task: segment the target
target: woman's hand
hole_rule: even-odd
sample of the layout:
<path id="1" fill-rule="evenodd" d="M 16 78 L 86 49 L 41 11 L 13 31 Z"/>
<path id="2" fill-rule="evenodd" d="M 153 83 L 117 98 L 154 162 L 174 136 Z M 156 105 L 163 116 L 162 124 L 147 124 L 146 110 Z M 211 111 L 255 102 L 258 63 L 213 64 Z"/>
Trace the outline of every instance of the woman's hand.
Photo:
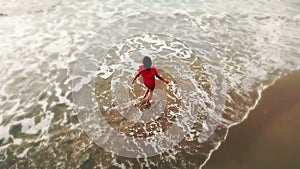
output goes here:
<path id="1" fill-rule="evenodd" d="M 165 84 L 169 84 L 171 82 L 169 80 L 165 79 L 164 80 Z"/>

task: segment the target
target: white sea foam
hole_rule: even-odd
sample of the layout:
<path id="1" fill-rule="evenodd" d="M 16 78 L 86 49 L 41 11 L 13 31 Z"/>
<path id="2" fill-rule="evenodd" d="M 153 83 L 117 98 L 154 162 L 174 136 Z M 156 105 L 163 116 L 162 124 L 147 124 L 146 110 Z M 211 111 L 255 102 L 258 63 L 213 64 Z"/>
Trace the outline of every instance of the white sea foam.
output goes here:
<path id="1" fill-rule="evenodd" d="M 71 95 L 71 90 L 77 92 L 85 90 L 92 92 L 90 83 L 98 72 L 93 70 L 102 70 L 98 65 L 104 56 L 103 51 L 107 51 L 112 47 L 137 34 L 146 33 L 164 33 L 179 40 L 185 44 L 189 44 L 186 48 L 193 49 L 198 48 L 197 53 L 201 55 L 211 79 L 210 84 L 219 78 L 216 73 L 210 73 L 209 69 L 223 71 L 226 82 L 226 98 L 227 104 L 223 117 L 210 111 L 200 117 L 202 126 L 203 130 L 208 132 L 218 128 L 214 124 L 223 124 L 227 127 L 240 122 L 247 117 L 248 111 L 256 105 L 261 91 L 283 75 L 300 68 L 299 43 L 300 32 L 299 13 L 299 2 L 295 0 L 284 1 L 276 0 L 271 3 L 267 0 L 249 1 L 237 0 L 226 2 L 220 0 L 206 1 L 155 1 L 143 0 L 138 2 L 134 0 L 124 1 L 117 0 L 109 1 L 88 0 L 84 1 L 72 1 L 68 0 L 60 1 L 22 1 L 17 0 L 9 1 L 0 0 L 0 13 L 8 16 L 0 16 L 0 60 L 1 66 L 0 77 L 0 136 L 1 148 L 9 148 L 18 153 L 17 157 L 22 158 L 28 154 L 32 141 L 40 142 L 40 148 L 49 146 L 49 154 L 54 154 L 55 159 L 60 166 L 52 166 L 44 161 L 39 161 L 31 156 L 27 157 L 35 163 L 39 163 L 48 167 L 61 167 L 71 159 L 59 158 L 65 156 L 66 151 L 53 151 L 61 148 L 66 138 L 73 140 L 72 146 L 78 146 L 82 149 L 88 149 L 89 144 L 79 144 L 84 134 L 69 134 L 69 130 L 74 131 L 80 128 L 74 117 L 77 108 Z M 183 150 L 204 161 L 214 148 L 218 147 L 220 139 L 215 132 L 205 145 L 213 145 L 209 152 L 195 145 L 190 147 L 183 145 L 181 150 L 175 149 L 170 150 L 169 155 L 160 159 L 164 163 L 174 167 L 174 160 L 181 160 L 180 167 L 198 168 L 179 154 Z M 81 152 L 75 152 L 70 156 L 79 158 L 76 153 L 81 155 L 98 154 L 104 155 L 107 161 L 95 160 L 98 165 L 104 167 L 114 165 L 122 167 L 160 165 L 159 161 L 148 159 L 131 162 L 113 155 L 108 155 L 101 149 L 101 153 Z M 26 137 L 13 140 L 12 131 L 12 125 L 22 124 L 22 132 Z M 173 48 L 160 41 L 154 39 L 149 36 L 144 40 L 166 46 L 165 50 L 173 50 L 177 54 L 179 48 Z M 202 143 L 206 138 L 199 134 L 189 134 L 185 138 L 189 140 L 195 139 Z M 96 101 L 80 95 L 80 101 L 85 101 L 83 105 L 79 105 L 79 109 Z M 137 67 L 138 63 L 125 59 L 129 56 L 124 53 L 124 64 Z M 42 157 L 47 157 L 46 153 L 35 148 L 31 154 L 38 154 Z M 78 76 L 73 76 L 75 61 L 78 66 L 88 60 L 90 61 L 82 67 L 76 67 L 75 74 Z M 77 168 L 81 165 L 80 160 L 75 160 L 71 163 L 73 168 Z M 142 32 L 136 28 L 146 25 L 153 25 Z M 156 51 L 141 50 L 142 54 L 151 55 Z M 169 59 L 171 55 L 161 53 L 161 59 Z M 106 71 L 102 77 L 107 78 L 113 75 Z M 130 69 L 125 73 L 132 74 L 137 70 Z M 202 91 L 203 101 L 209 97 Z M 184 77 L 190 78 L 189 74 L 180 74 Z M 214 88 L 211 93 L 221 92 Z M 186 117 L 185 122 L 194 122 Z M 60 134 L 66 136 L 68 132 L 68 137 L 60 137 Z M 201 153 L 192 153 L 192 149 Z M 201 85 L 208 83 L 202 80 Z M 181 94 L 177 97 L 187 97 Z M 57 125 L 63 126 L 57 130 Z M 75 87 L 71 89 L 73 81 Z M 192 81 L 194 87 L 196 81 Z M 192 128 L 189 132 L 194 133 Z M 34 135 L 41 130 L 40 134 Z M 212 105 L 218 108 L 219 105 Z M 176 85 L 171 88 L 176 89 Z"/>

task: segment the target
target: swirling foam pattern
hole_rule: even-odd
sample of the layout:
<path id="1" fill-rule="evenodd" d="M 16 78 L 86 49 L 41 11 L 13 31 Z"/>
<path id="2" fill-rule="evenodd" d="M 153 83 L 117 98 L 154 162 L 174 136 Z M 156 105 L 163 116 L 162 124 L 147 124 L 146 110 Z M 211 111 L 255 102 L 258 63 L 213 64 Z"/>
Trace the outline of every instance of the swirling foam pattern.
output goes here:
<path id="1" fill-rule="evenodd" d="M 100 61 L 100 65 L 93 68 L 95 72 L 99 66 L 98 74 L 99 78 L 95 89 L 90 82 L 75 83 L 74 89 L 75 94 L 74 99 L 76 104 L 80 106 L 78 117 L 90 137 L 99 145 L 105 149 L 119 155 L 127 157 L 150 157 L 167 151 L 171 149 L 181 141 L 189 133 L 190 140 L 197 139 L 199 144 L 205 142 L 213 133 L 223 112 L 223 108 L 225 101 L 225 89 L 223 77 L 220 67 L 208 66 L 208 58 L 210 58 L 210 52 L 200 48 L 201 37 L 195 24 L 191 19 L 184 15 L 175 17 L 143 12 L 125 17 L 121 18 L 98 29 L 108 31 L 104 33 L 118 36 L 120 29 L 123 32 L 119 38 L 124 40 L 114 47 L 109 50 L 102 51 L 97 48 L 88 48 L 83 51 L 84 56 L 101 55 L 106 55 Z M 163 104 L 167 104 L 167 107 L 155 104 L 152 105 L 148 111 L 141 112 L 132 105 L 124 109 L 119 107 L 115 108 L 124 116 L 127 114 L 147 114 L 158 115 L 163 112 L 173 115 L 176 121 L 170 128 L 151 137 L 145 139 L 129 137 L 115 128 L 106 123 L 107 118 L 102 117 L 102 114 L 111 114 L 112 118 L 118 118 L 117 114 L 111 112 L 115 104 L 120 105 L 130 102 L 128 91 L 128 82 L 134 77 L 134 73 L 145 54 L 152 55 L 157 67 L 161 67 L 165 72 L 169 73 L 175 84 L 173 89 L 177 92 L 170 92 L 173 96 L 168 100 L 181 100 L 173 105 L 165 99 L 158 102 Z M 78 63 L 77 67 L 86 69 L 76 69 L 75 74 L 89 73 L 93 72 L 91 68 L 81 65 L 96 65 L 95 60 L 90 58 L 86 58 Z M 134 131 L 138 132 L 139 127 L 135 125 L 123 124 L 128 131 L 129 134 L 134 135 Z M 97 94 L 99 105 L 100 113 L 92 103 L 94 97 L 93 90 L 100 91 Z M 109 44 L 114 43 L 113 39 L 108 39 L 102 43 Z M 146 116 L 141 120 L 146 123 L 150 118 Z M 173 29 L 161 25 L 167 24 L 172 25 Z M 169 34 L 178 37 L 179 41 L 173 37 L 163 34 Z M 147 23 L 143 22 L 145 18 L 152 21 Z M 138 34 L 144 32 L 153 32 L 150 34 Z M 146 125 L 156 125 L 157 121 Z M 90 80 L 93 80 L 95 74 L 92 74 Z M 81 90 L 77 91 L 78 85 L 80 84 Z M 92 99 L 86 103 L 86 98 Z M 172 107 L 178 110 L 172 112 Z M 158 95 L 154 92 L 154 99 Z M 191 130 L 198 135 L 192 134 Z M 193 51 L 189 46 L 193 46 Z M 85 111 L 92 110 L 88 113 Z M 177 28 L 181 25 L 181 29 Z M 192 35 L 188 34 L 192 31 Z"/>
<path id="2" fill-rule="evenodd" d="M 0 168 L 138 168 L 142 167 L 157 168 L 198 168 L 204 165 L 210 155 L 226 137 L 229 127 L 242 121 L 256 104 L 262 91 L 277 79 L 295 69 L 299 69 L 300 6 L 297 0 L 280 1 L 275 0 L 271 3 L 266 0 L 249 1 L 237 0 L 226 2 L 219 0 L 208 1 L 194 0 L 183 1 L 179 0 L 169 1 L 133 0 L 123 1 L 117 0 L 107 1 L 97 0 L 75 1 L 66 0 L 58 1 L 28 1 L 24 4 L 0 0 L 0 61 L 1 65 L 0 74 Z M 161 99 L 156 107 L 155 116 L 140 116 L 138 111 L 144 111 L 134 107 L 138 116 L 131 116 L 127 107 L 117 107 L 123 101 L 118 98 L 119 89 L 125 92 L 125 101 L 131 101 L 141 95 L 143 86 L 139 83 L 132 87 L 125 80 L 133 75 L 138 65 L 142 54 L 153 55 L 155 64 L 165 76 L 172 80 L 170 86 L 158 85 L 156 96 Z M 109 140 L 113 135 L 101 133 L 110 129 L 102 124 L 104 119 L 113 130 L 135 139 L 148 139 L 165 131 L 173 125 L 182 129 L 185 133 L 181 142 L 164 147 L 158 146 L 148 154 L 139 152 L 134 154 L 142 157 L 154 155 L 159 152 L 161 155 L 145 158 L 132 159 L 120 156 L 122 151 L 100 148 L 102 141 L 95 136 L 106 136 Z M 176 75 L 171 66 L 164 64 L 164 57 L 175 59 L 172 63 L 182 70 L 190 70 Z M 107 93 L 108 102 L 99 98 L 107 96 L 101 92 L 109 89 L 114 89 Z M 186 87 L 177 79 L 184 78 L 187 83 Z M 108 108 L 116 118 L 102 110 Z M 191 96 L 182 94 L 191 92 L 186 89 L 195 90 Z M 149 127 L 153 126 L 155 133 L 147 132 Z M 148 146 L 152 147 L 159 144 L 153 142 Z M 172 105 L 167 103 L 174 103 L 172 111 L 168 111 Z M 114 101 L 116 105 L 105 105 Z M 152 46 L 152 42 L 162 46 Z M 120 140 L 119 146 L 125 144 Z"/>

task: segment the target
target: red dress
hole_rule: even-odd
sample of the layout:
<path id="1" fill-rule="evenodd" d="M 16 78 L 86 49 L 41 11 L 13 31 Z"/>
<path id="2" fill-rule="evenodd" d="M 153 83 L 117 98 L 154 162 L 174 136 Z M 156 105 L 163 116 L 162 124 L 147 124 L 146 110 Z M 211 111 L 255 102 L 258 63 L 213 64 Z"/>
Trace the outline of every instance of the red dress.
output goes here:
<path id="1" fill-rule="evenodd" d="M 139 68 L 139 73 L 142 75 L 144 84 L 151 90 L 154 90 L 156 82 L 155 79 L 155 75 L 159 74 L 158 73 L 157 69 L 154 67 L 153 67 L 148 70 L 145 69 L 143 65 L 142 64 Z"/>

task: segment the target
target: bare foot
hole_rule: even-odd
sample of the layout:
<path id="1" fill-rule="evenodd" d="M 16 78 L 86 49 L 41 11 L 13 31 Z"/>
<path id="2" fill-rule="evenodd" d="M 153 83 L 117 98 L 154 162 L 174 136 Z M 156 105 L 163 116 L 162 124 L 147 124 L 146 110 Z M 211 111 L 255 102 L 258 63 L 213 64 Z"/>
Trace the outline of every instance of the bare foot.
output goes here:
<path id="1" fill-rule="evenodd" d="M 151 106 L 151 105 L 150 101 L 148 101 L 144 104 L 147 106 Z"/>
<path id="2" fill-rule="evenodd" d="M 148 101 L 145 99 L 141 99 L 140 104 L 142 105 L 146 103 Z"/>
<path id="3" fill-rule="evenodd" d="M 144 105 L 146 109 L 150 108 L 151 107 L 151 103 L 147 103 Z"/>

